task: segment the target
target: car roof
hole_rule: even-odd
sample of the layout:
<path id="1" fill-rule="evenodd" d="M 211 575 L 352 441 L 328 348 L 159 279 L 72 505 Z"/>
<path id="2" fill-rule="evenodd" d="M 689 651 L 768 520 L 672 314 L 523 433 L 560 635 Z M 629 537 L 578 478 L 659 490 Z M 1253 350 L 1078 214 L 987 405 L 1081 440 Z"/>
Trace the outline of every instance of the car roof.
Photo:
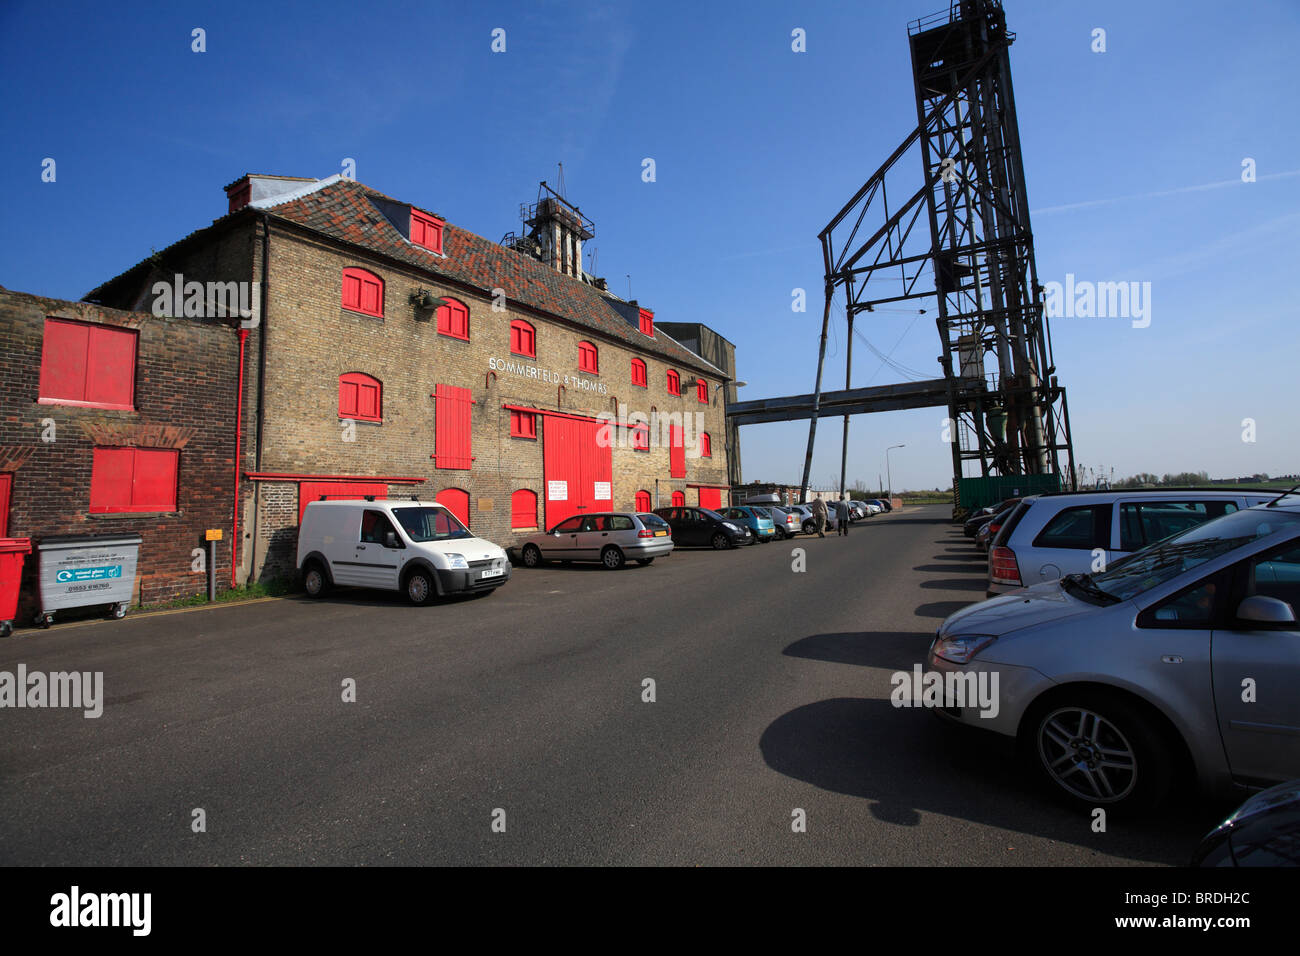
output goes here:
<path id="1" fill-rule="evenodd" d="M 428 501 L 412 498 L 400 498 L 374 497 L 373 499 L 363 498 L 339 498 L 308 501 L 308 507 L 365 507 L 386 506 L 390 507 L 405 506 L 417 506 L 438 508 L 444 510 L 448 510 L 446 506 L 436 501 Z"/>

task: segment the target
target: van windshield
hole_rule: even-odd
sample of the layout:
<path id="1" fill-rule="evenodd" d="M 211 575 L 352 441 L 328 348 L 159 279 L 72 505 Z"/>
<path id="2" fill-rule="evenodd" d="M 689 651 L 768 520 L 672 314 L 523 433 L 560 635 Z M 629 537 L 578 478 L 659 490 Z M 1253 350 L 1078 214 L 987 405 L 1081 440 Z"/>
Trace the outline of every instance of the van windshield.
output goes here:
<path id="1" fill-rule="evenodd" d="M 392 509 L 393 513 L 409 538 L 415 543 L 469 538 L 474 536 L 451 512 L 439 508 L 411 506 Z"/>

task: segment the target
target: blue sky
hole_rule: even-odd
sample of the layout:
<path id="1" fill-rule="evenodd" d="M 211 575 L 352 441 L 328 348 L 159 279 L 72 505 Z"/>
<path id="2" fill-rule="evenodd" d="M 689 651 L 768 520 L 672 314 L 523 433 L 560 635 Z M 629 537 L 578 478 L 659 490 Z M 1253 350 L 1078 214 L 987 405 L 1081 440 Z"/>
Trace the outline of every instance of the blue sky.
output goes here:
<path id="1" fill-rule="evenodd" d="M 0 285 L 76 299 L 105 279 L 225 213 L 223 186 L 248 171 L 325 178 L 352 157 L 359 180 L 494 240 L 518 225 L 518 209 L 563 162 L 569 195 L 596 223 L 596 268 L 619 294 L 631 293 L 665 320 L 703 321 L 736 343 L 745 399 L 811 391 L 816 366 L 822 268 L 817 233 L 916 123 L 905 24 L 946 5 L 943 0 L 789 3 L 260 3 L 52 4 L 0 3 L 0 70 L 4 79 Z M 1058 375 L 1068 390 L 1077 460 L 1121 474 L 1205 469 L 1216 475 L 1300 472 L 1300 425 L 1295 394 L 1300 156 L 1295 50 L 1300 44 L 1300 6 L 1291 1 L 1095 3 L 1006 0 L 1013 71 L 1040 279 L 1151 282 L 1151 326 L 1136 330 L 1127 319 L 1059 318 L 1052 325 Z M 894 488 L 948 486 L 951 462 L 940 436 L 941 408 L 856 417 L 850 429 L 849 478 L 876 484 L 886 445 L 907 444 L 892 454 Z M 746 479 L 798 480 L 808 425 L 783 423 L 741 430 Z M 939 344 L 931 315 L 878 314 L 858 329 L 901 364 L 936 375 Z M 813 480 L 838 478 L 839 419 L 820 426 Z M 854 384 L 886 384 L 899 378 L 859 344 L 854 351 Z M 832 332 L 826 387 L 843 387 L 843 319 Z M 808 312 L 791 312 L 791 289 L 809 290 Z M 1239 182 L 1244 157 L 1256 160 L 1257 182 Z M 791 51 L 792 29 L 806 30 L 807 53 Z M 506 53 L 491 52 L 492 29 L 506 30 Z M 193 28 L 206 30 L 206 53 L 191 52 Z M 1091 32 L 1106 29 L 1106 53 L 1091 52 Z M 44 158 L 56 160 L 56 182 L 40 181 Z M 1242 419 L 1256 420 L 1256 442 L 1242 442 Z M 655 159 L 656 182 L 642 182 L 643 158 Z"/>

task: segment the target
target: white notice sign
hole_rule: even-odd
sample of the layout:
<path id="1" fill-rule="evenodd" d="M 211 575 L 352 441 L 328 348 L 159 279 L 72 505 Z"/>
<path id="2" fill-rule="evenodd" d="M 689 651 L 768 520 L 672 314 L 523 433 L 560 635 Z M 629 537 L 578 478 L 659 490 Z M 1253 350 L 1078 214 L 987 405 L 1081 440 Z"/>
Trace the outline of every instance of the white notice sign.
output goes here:
<path id="1" fill-rule="evenodd" d="M 594 494 L 593 496 L 595 500 L 608 500 L 612 498 L 611 482 L 594 482 Z"/>
<path id="2" fill-rule="evenodd" d="M 547 481 L 547 496 L 550 501 L 567 501 L 567 481 Z"/>

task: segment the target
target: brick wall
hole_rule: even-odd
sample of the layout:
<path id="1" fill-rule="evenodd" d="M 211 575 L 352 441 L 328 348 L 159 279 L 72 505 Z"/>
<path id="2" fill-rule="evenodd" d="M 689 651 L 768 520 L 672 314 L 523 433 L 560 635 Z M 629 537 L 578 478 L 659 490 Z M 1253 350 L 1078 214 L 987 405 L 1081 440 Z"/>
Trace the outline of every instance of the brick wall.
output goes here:
<path id="1" fill-rule="evenodd" d="M 234 423 L 238 338 L 232 326 L 194 319 L 160 319 L 146 313 L 124 311 L 0 290 L 0 372 L 6 385 L 0 397 L 0 465 L 14 475 L 8 528 L 10 536 L 38 538 L 48 535 L 138 533 L 143 536 L 135 595 L 136 602 L 151 603 L 204 591 L 205 575 L 191 571 L 192 549 L 202 547 L 205 528 L 222 528 L 226 539 L 217 548 L 218 582 L 229 579 L 233 493 Z M 134 410 L 107 410 L 38 403 L 44 322 L 47 316 L 138 329 Z M 95 439 L 117 443 L 179 447 L 177 512 L 164 514 L 90 515 L 88 506 Z M 23 577 L 20 623 L 35 610 L 36 554 L 28 556 Z"/>

